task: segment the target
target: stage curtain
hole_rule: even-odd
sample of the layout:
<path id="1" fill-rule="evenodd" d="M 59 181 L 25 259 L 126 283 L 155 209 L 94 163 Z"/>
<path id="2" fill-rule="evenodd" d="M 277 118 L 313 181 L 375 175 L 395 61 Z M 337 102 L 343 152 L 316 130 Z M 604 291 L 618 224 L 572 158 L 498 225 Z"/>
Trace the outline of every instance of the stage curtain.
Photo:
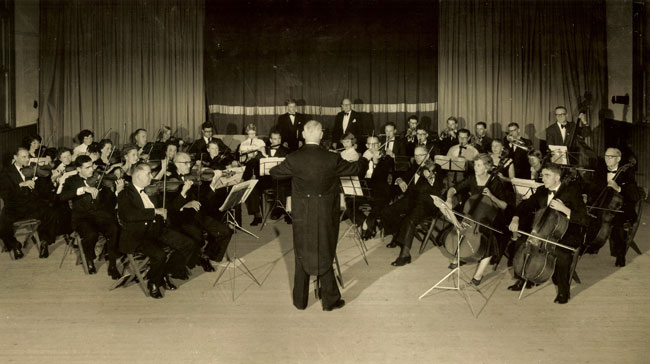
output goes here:
<path id="1" fill-rule="evenodd" d="M 181 137 L 191 135 L 205 119 L 206 111 L 203 84 L 203 32 L 205 4 L 202 0 L 120 1 L 41 0 L 40 53 L 40 131 L 45 138 L 54 134 L 55 145 L 73 146 L 71 137 L 83 129 L 94 130 L 96 140 L 110 130 L 109 137 L 121 145 L 136 128 L 147 128 L 152 139 L 162 125 L 169 125 Z"/>
<path id="2" fill-rule="evenodd" d="M 445 127 L 446 120 L 450 115 L 462 118 L 461 125 L 472 129 L 477 121 L 486 121 L 492 135 L 503 136 L 509 122 L 518 122 L 525 137 L 537 143 L 545 137 L 545 128 L 555 121 L 554 108 L 562 104 L 567 107 L 570 119 L 576 120 L 580 106 L 588 111 L 592 127 L 598 126 L 607 106 L 606 42 L 605 33 L 605 1 L 481 1 L 440 1 L 439 42 L 439 127 Z M 602 149 L 602 136 L 597 132 L 592 141 L 598 149 Z"/>
<path id="3" fill-rule="evenodd" d="M 385 2 L 377 1 L 352 3 L 343 1 L 315 2 L 300 5 L 295 2 L 280 3 L 218 1 L 208 3 L 206 9 L 206 34 L 205 87 L 210 116 L 219 133 L 241 133 L 248 123 L 257 124 L 259 134 L 266 134 L 275 125 L 278 115 L 285 112 L 284 102 L 290 98 L 298 100 L 298 110 L 323 123 L 326 128 L 331 127 L 343 97 L 352 99 L 354 109 L 363 113 L 364 122 L 377 132 L 385 121 L 397 122 L 398 130 L 403 130 L 404 119 L 414 113 L 432 126 L 435 119 L 437 95 L 437 3 L 430 1 Z"/>

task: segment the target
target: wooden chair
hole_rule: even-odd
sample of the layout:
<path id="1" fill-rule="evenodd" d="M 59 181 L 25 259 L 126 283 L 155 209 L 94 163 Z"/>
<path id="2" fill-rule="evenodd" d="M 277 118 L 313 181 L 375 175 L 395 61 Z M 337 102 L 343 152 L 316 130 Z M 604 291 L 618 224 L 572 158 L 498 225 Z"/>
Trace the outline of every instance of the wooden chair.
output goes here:
<path id="1" fill-rule="evenodd" d="M 122 272 L 122 276 L 109 287 L 109 291 L 121 286 L 125 287 L 129 286 L 131 282 L 137 279 L 138 284 L 145 296 L 148 296 L 149 294 L 144 277 L 148 271 L 149 267 L 149 258 L 139 253 L 133 254 L 130 253 L 125 255 L 122 259 L 123 268 Z"/>
<path id="2" fill-rule="evenodd" d="M 37 247 L 37 249 L 40 253 L 41 243 L 40 238 L 38 232 L 38 228 L 40 225 L 40 220 L 34 219 L 25 219 L 13 223 L 14 236 L 23 247 L 31 240 Z M 0 197 L 0 217 L 4 211 L 4 201 Z M 12 259 L 15 259 L 13 255 L 14 254 L 10 254 Z"/>
<path id="3" fill-rule="evenodd" d="M 439 215 L 437 215 L 426 221 L 419 224 L 416 231 L 415 238 L 421 241 L 419 251 L 420 255 L 424 250 L 430 240 L 435 246 L 439 246 L 441 244 L 437 240 L 441 233 L 449 224 L 444 218 Z"/>
<path id="4" fill-rule="evenodd" d="M 74 250 L 77 259 L 75 265 L 82 265 L 85 274 L 89 274 L 87 261 L 81 245 L 81 238 L 77 232 L 74 232 L 65 238 L 66 246 L 60 264 L 59 269 L 61 268 L 64 261 L 68 253 L 72 250 Z"/>
<path id="5" fill-rule="evenodd" d="M 627 246 L 626 251 L 631 248 L 640 255 L 643 254 L 634 240 L 636 234 L 641 220 L 643 209 L 643 204 L 647 197 L 648 193 L 646 189 L 639 187 L 640 191 L 641 197 L 637 203 L 635 210 L 637 214 L 637 218 L 633 225 L 630 228 L 628 232 Z"/>

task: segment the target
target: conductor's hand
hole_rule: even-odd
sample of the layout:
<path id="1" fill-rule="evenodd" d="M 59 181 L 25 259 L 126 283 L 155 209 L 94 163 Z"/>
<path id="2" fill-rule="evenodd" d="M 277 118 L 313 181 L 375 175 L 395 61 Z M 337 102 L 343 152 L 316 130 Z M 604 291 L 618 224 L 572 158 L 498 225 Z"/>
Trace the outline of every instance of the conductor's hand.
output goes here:
<path id="1" fill-rule="evenodd" d="M 161 216 L 166 220 L 167 218 L 167 210 L 163 208 L 156 208 L 155 210 L 155 214 Z"/>
<path id="2" fill-rule="evenodd" d="M 404 182 L 401 178 L 397 180 L 397 183 L 403 193 L 406 192 L 408 186 L 407 186 L 406 182 Z"/>
<path id="3" fill-rule="evenodd" d="M 194 209 L 195 211 L 199 211 L 201 205 L 199 201 L 194 200 L 192 201 L 191 201 L 182 206 L 180 210 L 182 211 L 183 209 L 190 208 Z"/>
<path id="4" fill-rule="evenodd" d="M 30 189 L 34 189 L 35 185 L 35 181 L 33 180 L 29 180 L 19 183 L 20 188 L 21 187 L 26 187 Z"/>
<path id="5" fill-rule="evenodd" d="M 511 221 L 508 227 L 510 231 L 515 232 L 519 229 L 519 218 L 515 216 Z"/>
<path id="6" fill-rule="evenodd" d="M 86 186 L 84 186 L 83 189 L 84 193 L 89 193 L 93 199 L 97 199 L 96 198 L 99 192 L 97 188 Z"/>
<path id="7" fill-rule="evenodd" d="M 181 195 L 186 196 L 187 193 L 193 184 L 193 181 L 189 180 L 186 180 L 184 183 L 181 191 Z"/>

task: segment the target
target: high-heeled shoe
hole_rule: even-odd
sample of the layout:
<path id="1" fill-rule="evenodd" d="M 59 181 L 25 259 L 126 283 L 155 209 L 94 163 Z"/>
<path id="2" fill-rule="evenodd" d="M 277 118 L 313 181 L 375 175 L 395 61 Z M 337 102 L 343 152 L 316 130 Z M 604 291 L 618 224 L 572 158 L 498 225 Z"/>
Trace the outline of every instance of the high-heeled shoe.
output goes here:
<path id="1" fill-rule="evenodd" d="M 482 280 L 482 278 L 480 279 L 472 278 L 471 281 L 472 284 L 476 286 L 480 285 L 480 284 Z"/>
<path id="2" fill-rule="evenodd" d="M 393 266 L 403 266 L 411 263 L 411 256 L 408 256 L 404 257 L 398 257 L 395 261 L 390 264 Z"/>

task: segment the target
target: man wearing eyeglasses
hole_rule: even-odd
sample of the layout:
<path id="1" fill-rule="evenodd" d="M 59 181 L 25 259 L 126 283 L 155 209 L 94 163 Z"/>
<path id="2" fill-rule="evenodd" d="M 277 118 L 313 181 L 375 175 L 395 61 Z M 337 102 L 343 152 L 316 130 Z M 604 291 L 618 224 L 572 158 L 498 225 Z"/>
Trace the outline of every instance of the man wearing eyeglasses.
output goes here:
<path id="1" fill-rule="evenodd" d="M 636 221 L 637 215 L 635 209 L 636 203 L 639 199 L 638 190 L 634 176 L 634 170 L 629 165 L 621 166 L 620 164 L 622 153 L 618 148 L 608 148 L 605 153 L 604 160 L 599 163 L 591 183 L 586 184 L 586 191 L 588 195 L 588 205 L 607 208 L 613 194 L 618 194 L 622 197 L 623 205 L 619 210 L 623 213 L 614 213 L 611 223 L 611 231 L 609 235 L 611 255 L 616 258 L 615 266 L 620 267 L 625 266 L 625 256 L 627 251 L 628 229 Z M 590 243 L 585 252 L 589 254 L 597 254 L 607 239 L 607 236 L 602 236 L 607 230 L 601 231 L 603 216 L 596 210 L 592 210 L 591 213 L 599 217 L 591 221 L 587 234 L 586 242 Z M 600 232 L 602 238 L 596 239 Z"/>
<path id="2" fill-rule="evenodd" d="M 546 141 L 547 145 L 562 145 L 568 147 L 572 140 L 574 135 L 583 139 L 591 136 L 592 132 L 586 119 L 586 115 L 581 112 L 578 117 L 579 123 L 568 121 L 567 110 L 564 106 L 557 106 L 554 112 L 556 122 L 546 128 Z"/>

